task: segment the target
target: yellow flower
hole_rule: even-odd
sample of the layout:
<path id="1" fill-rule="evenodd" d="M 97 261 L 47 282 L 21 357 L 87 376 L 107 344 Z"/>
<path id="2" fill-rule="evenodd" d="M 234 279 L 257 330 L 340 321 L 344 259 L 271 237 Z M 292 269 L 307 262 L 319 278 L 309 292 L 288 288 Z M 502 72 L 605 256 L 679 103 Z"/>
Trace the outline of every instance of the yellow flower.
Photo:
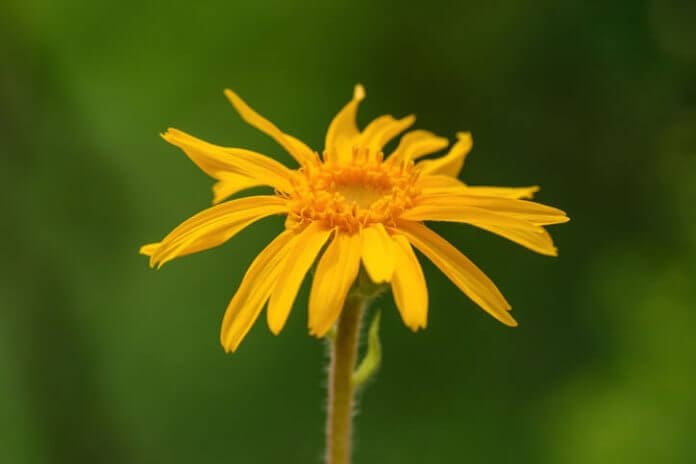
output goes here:
<path id="1" fill-rule="evenodd" d="M 300 165 L 293 170 L 266 156 L 244 149 L 216 146 L 172 128 L 162 138 L 181 149 L 203 171 L 218 181 L 213 188 L 215 205 L 186 220 L 157 243 L 142 246 L 141 253 L 150 256 L 150 265 L 159 267 L 172 259 L 218 246 L 254 222 L 271 215 L 286 215 L 285 228 L 252 262 L 224 315 L 220 340 L 226 351 L 235 351 L 267 303 L 267 323 L 275 335 L 283 328 L 305 275 L 318 257 L 309 300 L 309 331 L 322 338 L 335 323 L 362 264 L 375 283 L 389 283 L 404 323 L 414 331 L 427 326 L 428 295 L 425 279 L 413 246 L 431 260 L 460 290 L 491 315 L 508 326 L 517 325 L 509 313 L 511 307 L 490 279 L 457 249 L 425 225 L 422 221 L 446 221 L 470 224 L 506 238 L 539 253 L 552 256 L 558 254 L 544 226 L 569 221 L 562 210 L 522 199 L 531 198 L 538 187 L 513 188 L 469 186 L 456 179 L 473 144 L 469 133 L 458 133 L 456 143 L 441 158 L 420 159 L 448 147 L 448 140 L 423 130 L 408 131 L 388 157 L 383 156 L 384 145 L 414 124 L 415 117 L 380 116 L 360 131 L 356 124 L 356 112 L 365 95 L 362 85 L 356 86 L 352 100 L 335 116 L 327 131 L 324 151 L 321 157 L 301 141 L 285 133 L 248 106 L 231 90 L 224 92 L 245 121 L 276 140 Z M 254 186 L 271 186 L 275 194 L 245 197 L 220 203 L 234 194 Z"/>

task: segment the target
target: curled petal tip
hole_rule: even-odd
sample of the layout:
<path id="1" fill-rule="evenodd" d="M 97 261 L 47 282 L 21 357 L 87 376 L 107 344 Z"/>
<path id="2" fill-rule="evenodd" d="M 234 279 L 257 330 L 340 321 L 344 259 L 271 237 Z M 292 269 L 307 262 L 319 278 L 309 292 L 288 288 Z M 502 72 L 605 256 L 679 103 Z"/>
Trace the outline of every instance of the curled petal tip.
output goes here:
<path id="1" fill-rule="evenodd" d="M 416 333 L 427 328 L 427 321 L 418 320 L 413 322 L 409 324 L 407 324 L 408 328 L 413 332 Z"/>
<path id="2" fill-rule="evenodd" d="M 472 144 L 473 140 L 471 132 L 458 132 L 457 131 L 456 136 L 459 141 L 467 141 Z"/>
<path id="3" fill-rule="evenodd" d="M 146 256 L 152 256 L 159 247 L 160 243 L 151 243 L 141 246 L 139 249 L 139 253 Z"/>
<path id="4" fill-rule="evenodd" d="M 507 326 L 510 327 L 516 327 L 518 326 L 518 322 L 507 313 L 506 314 L 507 317 L 499 319 L 502 322 Z M 510 306 L 507 310 L 508 312 L 512 310 Z"/>
<path id="5" fill-rule="evenodd" d="M 354 88 L 354 96 L 353 98 L 357 100 L 362 100 L 364 99 L 366 95 L 364 87 L 362 84 L 356 84 Z"/>
<path id="6" fill-rule="evenodd" d="M 230 89 L 225 89 L 224 94 L 230 102 L 238 110 L 236 111 L 242 112 L 245 107 L 247 106 L 245 102 L 240 98 L 238 94 Z"/>
<path id="7" fill-rule="evenodd" d="M 161 137 L 166 141 L 170 143 L 175 144 L 175 140 L 177 136 L 181 134 L 181 132 L 174 128 L 167 128 L 164 132 L 160 133 L 160 137 Z"/>
<path id="8" fill-rule="evenodd" d="M 279 335 L 282 330 L 283 326 L 282 324 L 277 323 L 277 321 L 274 322 L 268 321 L 268 326 L 271 333 L 275 336 Z"/>
<path id="9" fill-rule="evenodd" d="M 401 120 L 406 124 L 411 125 L 416 122 L 416 115 L 414 114 L 410 114 L 406 116 Z"/>
<path id="10" fill-rule="evenodd" d="M 220 339 L 221 344 L 226 354 L 233 353 L 236 351 L 241 341 L 242 340 L 238 340 L 235 344 L 234 340 L 230 340 L 231 337 L 227 333 L 222 333 Z"/>

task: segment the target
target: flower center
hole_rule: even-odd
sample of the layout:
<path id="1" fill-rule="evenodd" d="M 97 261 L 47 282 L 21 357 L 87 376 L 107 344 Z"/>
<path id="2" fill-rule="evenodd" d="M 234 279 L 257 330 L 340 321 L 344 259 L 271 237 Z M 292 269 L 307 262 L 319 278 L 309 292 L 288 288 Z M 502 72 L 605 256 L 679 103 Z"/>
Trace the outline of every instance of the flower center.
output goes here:
<path id="1" fill-rule="evenodd" d="M 361 209 L 368 209 L 388 191 L 383 191 L 372 186 L 367 186 L 363 184 L 347 184 L 343 185 L 337 185 L 335 190 L 346 202 L 356 204 Z"/>
<path id="2" fill-rule="evenodd" d="M 294 184 L 295 190 L 289 194 L 290 211 L 287 223 L 288 227 L 299 226 L 312 222 L 320 222 L 328 228 L 336 227 L 345 232 L 352 233 L 358 232 L 360 228 L 375 223 L 381 223 L 388 226 L 394 226 L 397 218 L 405 210 L 411 207 L 418 192 L 414 185 L 417 178 L 413 163 L 399 164 L 383 161 L 381 154 L 371 154 L 363 150 L 354 150 L 351 158 L 346 160 L 327 160 L 298 170 Z"/>

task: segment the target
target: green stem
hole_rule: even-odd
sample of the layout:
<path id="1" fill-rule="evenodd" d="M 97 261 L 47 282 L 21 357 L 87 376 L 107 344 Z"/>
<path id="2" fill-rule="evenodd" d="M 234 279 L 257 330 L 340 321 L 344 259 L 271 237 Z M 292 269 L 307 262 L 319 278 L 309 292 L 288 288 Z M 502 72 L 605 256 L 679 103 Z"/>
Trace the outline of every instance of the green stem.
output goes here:
<path id="1" fill-rule="evenodd" d="M 354 393 L 352 378 L 356 362 L 361 319 L 368 299 L 362 295 L 354 294 L 347 298 L 338 323 L 336 332 L 331 345 L 331 358 L 329 371 L 328 410 L 326 429 L 326 464 L 350 464 L 352 447 L 352 424 Z"/>

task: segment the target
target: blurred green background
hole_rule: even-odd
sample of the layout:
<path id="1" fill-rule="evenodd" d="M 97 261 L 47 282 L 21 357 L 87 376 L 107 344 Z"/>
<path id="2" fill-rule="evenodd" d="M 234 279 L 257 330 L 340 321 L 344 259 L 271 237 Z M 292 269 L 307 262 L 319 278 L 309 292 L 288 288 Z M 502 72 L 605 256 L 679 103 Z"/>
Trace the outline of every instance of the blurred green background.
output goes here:
<path id="1" fill-rule="evenodd" d="M 289 163 L 289 157 L 267 137 L 244 124 L 221 93 L 230 86 L 282 128 L 320 149 L 328 122 L 349 97 L 356 81 L 367 87 L 360 123 L 377 115 L 418 113 L 418 126 L 452 137 L 457 130 L 472 130 L 476 144 L 462 176 L 470 184 L 542 185 L 538 200 L 567 210 L 573 221 L 551 229 L 561 251 L 558 259 L 547 258 L 468 226 L 433 226 L 489 273 L 513 305 L 520 328 L 508 329 L 479 310 L 429 263 L 424 265 L 431 296 L 429 329 L 414 335 L 402 324 L 389 296 L 382 298 L 384 365 L 377 379 L 363 395 L 356 424 L 355 463 L 696 463 L 696 336 L 696 284 L 696 3 L 688 1 L 429 1 L 417 6 L 399 2 L 223 2 L 213 3 L 46 1 L 8 0 L 0 6 L 0 108 L 3 266 L 0 281 L 0 446 L 3 463 L 320 462 L 323 443 L 325 346 L 306 334 L 306 287 L 282 336 L 272 337 L 261 318 L 236 354 L 226 356 L 217 341 L 221 316 L 251 259 L 282 227 L 281 219 L 264 220 L 218 249 L 176 261 L 156 273 L 136 250 L 210 203 L 212 181 L 157 134 L 171 125 L 218 144 L 251 148 Z"/>

